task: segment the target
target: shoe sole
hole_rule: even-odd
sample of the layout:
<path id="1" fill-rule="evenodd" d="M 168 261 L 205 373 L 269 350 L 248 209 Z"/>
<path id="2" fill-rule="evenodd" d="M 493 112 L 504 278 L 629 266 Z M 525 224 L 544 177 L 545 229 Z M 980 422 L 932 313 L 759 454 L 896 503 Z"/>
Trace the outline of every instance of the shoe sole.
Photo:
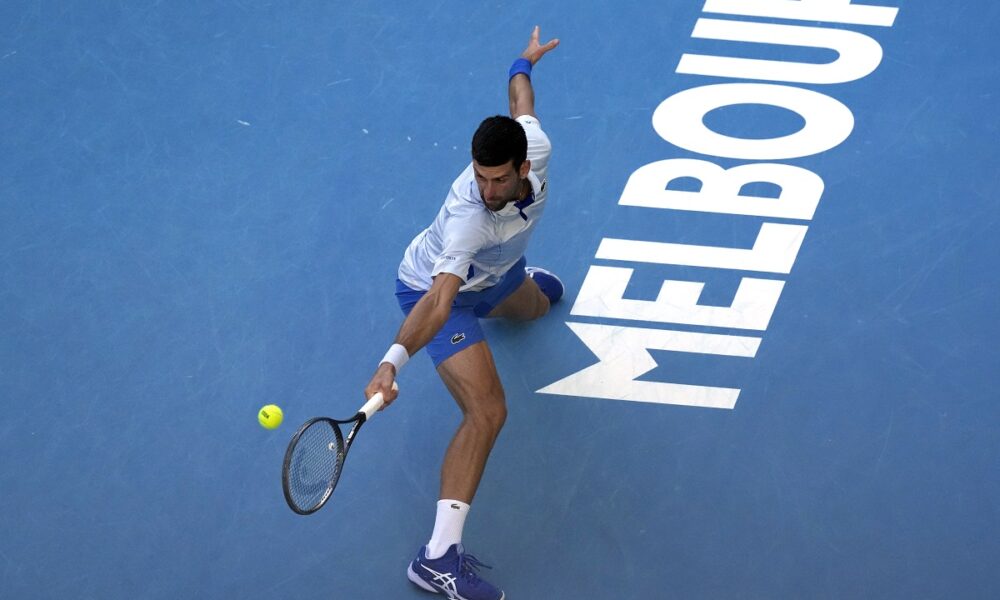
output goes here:
<path id="1" fill-rule="evenodd" d="M 434 588 L 429 584 L 420 578 L 413 569 L 412 564 L 408 566 L 407 573 L 407 577 L 411 582 L 425 590 L 435 593 L 441 593 L 440 591 Z"/>
<path id="2" fill-rule="evenodd" d="M 436 589 L 419 577 L 412 568 L 412 563 L 408 566 L 407 573 L 408 579 L 413 583 L 426 591 L 438 594 L 444 593 L 437 589 Z M 501 596 L 499 600 L 505 600 L 505 593 L 501 590 Z"/>
<path id="3" fill-rule="evenodd" d="M 526 273 L 530 276 L 534 272 L 538 272 L 552 277 L 558 281 L 562 285 L 561 279 L 556 275 L 552 272 L 540 267 L 529 266 L 525 268 Z"/>

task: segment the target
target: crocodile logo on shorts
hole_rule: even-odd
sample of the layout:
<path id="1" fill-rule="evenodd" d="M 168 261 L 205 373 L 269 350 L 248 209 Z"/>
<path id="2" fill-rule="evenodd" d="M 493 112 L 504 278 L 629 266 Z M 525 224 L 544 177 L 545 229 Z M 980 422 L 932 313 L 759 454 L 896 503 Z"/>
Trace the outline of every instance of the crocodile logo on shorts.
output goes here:
<path id="1" fill-rule="evenodd" d="M 451 343 L 453 344 L 457 344 L 461 342 L 466 339 L 466 335 L 463 333 L 457 333 L 451 337 Z"/>

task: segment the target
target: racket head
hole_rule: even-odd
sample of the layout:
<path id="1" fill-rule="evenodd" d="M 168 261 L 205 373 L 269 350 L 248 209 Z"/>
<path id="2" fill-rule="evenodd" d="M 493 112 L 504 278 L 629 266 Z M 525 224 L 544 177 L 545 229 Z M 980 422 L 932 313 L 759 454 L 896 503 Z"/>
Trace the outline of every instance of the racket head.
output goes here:
<path id="1" fill-rule="evenodd" d="M 282 486 L 286 501 L 292 510 L 301 515 L 308 515 L 320 510 L 329 499 L 340 477 L 347 450 L 343 433 L 339 426 L 345 422 L 323 417 L 318 417 L 309 420 L 300 427 L 291 440 L 285 454 L 282 472 Z"/>

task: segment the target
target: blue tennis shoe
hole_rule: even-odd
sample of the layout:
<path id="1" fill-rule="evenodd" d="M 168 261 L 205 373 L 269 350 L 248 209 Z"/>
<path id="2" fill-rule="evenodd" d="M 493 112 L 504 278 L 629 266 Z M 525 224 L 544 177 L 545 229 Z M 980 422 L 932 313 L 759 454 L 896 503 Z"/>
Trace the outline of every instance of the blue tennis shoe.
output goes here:
<path id="1" fill-rule="evenodd" d="M 480 578 L 477 572 L 480 568 L 491 568 L 465 552 L 462 544 L 456 544 L 449 547 L 446 553 L 438 559 L 426 559 L 426 546 L 421 548 L 418 554 L 408 567 L 407 574 L 409 580 L 424 590 L 445 595 L 451 600 L 504 600 L 505 596 L 503 592 L 488 582 Z"/>
<path id="2" fill-rule="evenodd" d="M 554 274 L 542 268 L 529 266 L 525 268 L 526 275 L 534 280 L 543 293 L 549 299 L 550 304 L 554 304 L 563 296 L 564 290 L 564 286 L 560 279 Z"/>

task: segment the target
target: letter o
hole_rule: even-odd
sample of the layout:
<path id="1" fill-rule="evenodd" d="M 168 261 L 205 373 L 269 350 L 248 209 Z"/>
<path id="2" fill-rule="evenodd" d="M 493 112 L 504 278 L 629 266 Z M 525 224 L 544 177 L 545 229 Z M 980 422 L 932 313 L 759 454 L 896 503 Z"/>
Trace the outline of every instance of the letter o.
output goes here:
<path id="1" fill-rule="evenodd" d="M 665 141 L 690 151 L 713 156 L 754 160 L 779 160 L 809 156 L 832 149 L 845 141 L 853 130 L 854 119 L 850 109 L 836 99 L 810 90 L 784 85 L 748 83 L 729 83 L 703 86 L 682 91 L 664 100 L 654 112 L 652 119 L 654 129 Z M 708 128 L 704 122 L 705 115 L 715 109 L 740 104 L 758 104 L 775 106 L 795 112 L 804 119 L 805 125 L 797 132 L 781 137 L 761 139 L 746 139 L 722 135 Z"/>

